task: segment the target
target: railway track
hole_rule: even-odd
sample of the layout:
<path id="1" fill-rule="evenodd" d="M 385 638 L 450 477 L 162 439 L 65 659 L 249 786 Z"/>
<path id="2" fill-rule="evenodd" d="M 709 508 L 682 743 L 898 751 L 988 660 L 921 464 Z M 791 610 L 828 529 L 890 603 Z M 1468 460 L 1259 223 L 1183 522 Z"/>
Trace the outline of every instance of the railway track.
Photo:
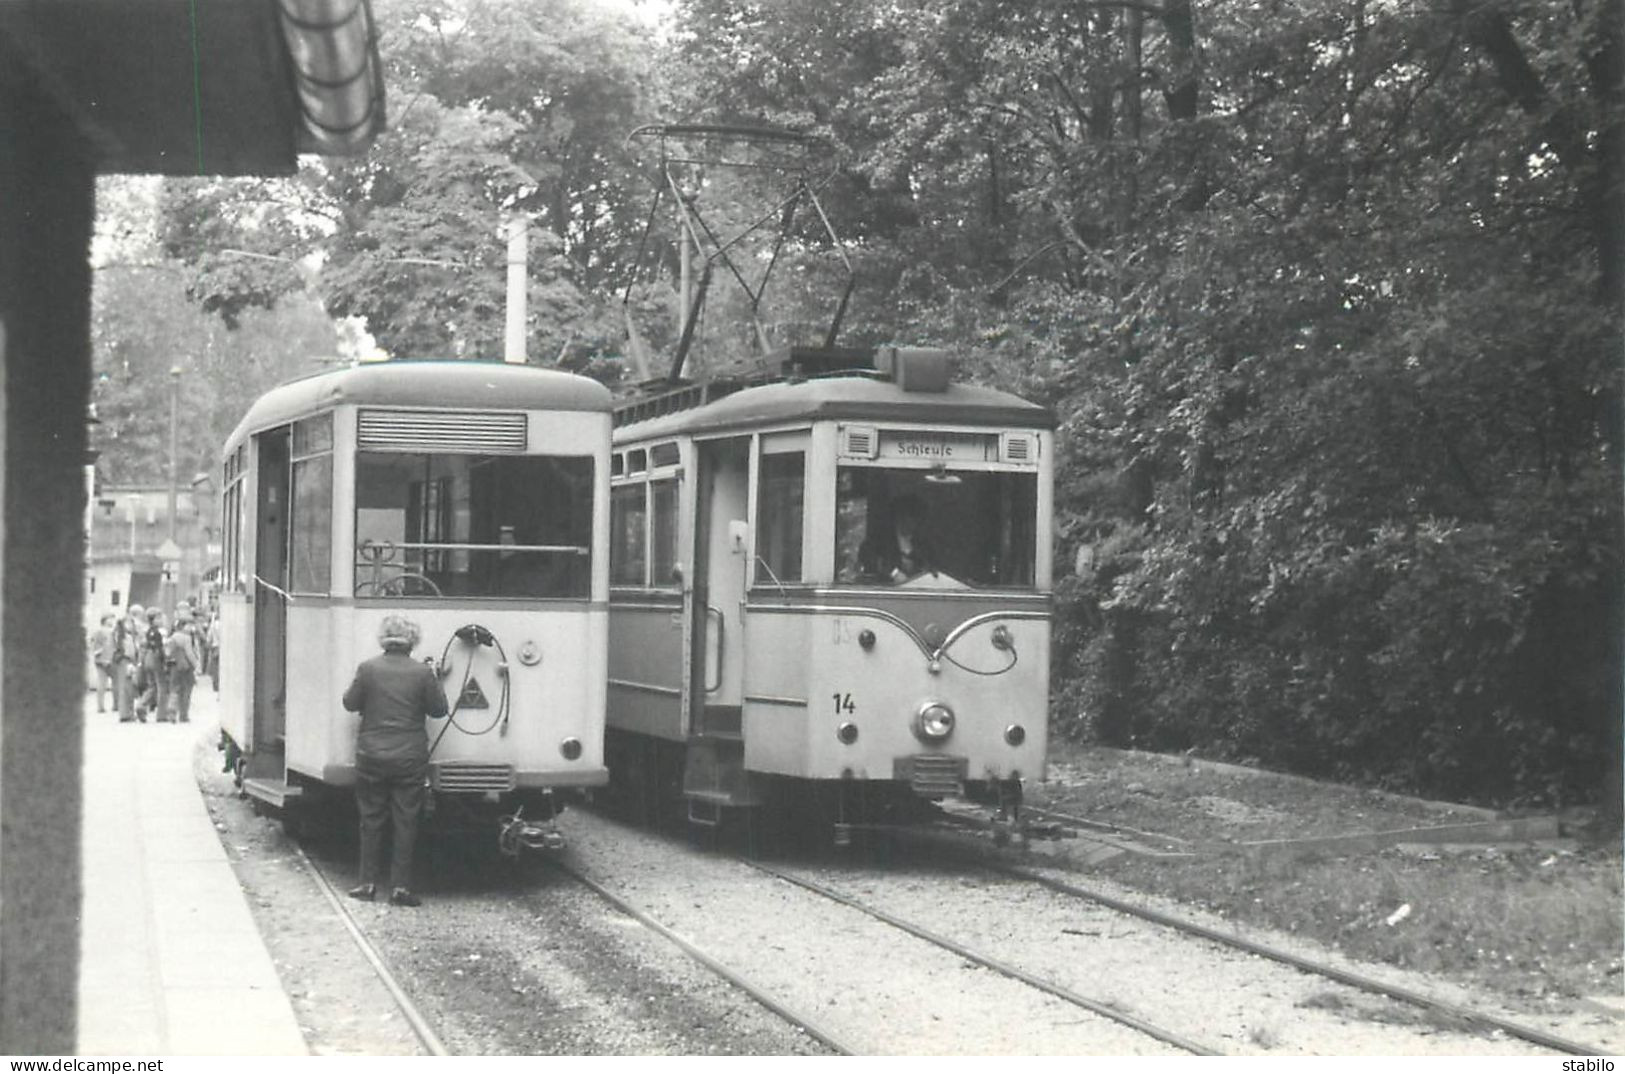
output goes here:
<path id="1" fill-rule="evenodd" d="M 317 864 L 298 843 L 293 843 L 298 857 L 338 916 L 348 934 L 395 1002 L 402 1015 L 427 1054 L 434 1056 L 447 1056 L 451 1054 L 431 1025 L 411 999 L 381 954 L 368 939 L 341 897 Z"/>
<path id="2" fill-rule="evenodd" d="M 1023 867 L 983 862 L 983 868 L 998 875 L 1033 883 L 1069 897 L 1088 901 L 1135 918 L 1287 965 L 1303 972 L 1404 1003 L 1415 1008 L 1502 1033 L 1560 1053 L 1584 1056 L 1605 1055 L 1607 1051 L 1484 1011 L 1470 1008 L 1384 981 L 1159 911 L 1082 885 L 1056 879 Z"/>
<path id="3" fill-rule="evenodd" d="M 864 915 L 927 944 L 1096 1016 L 1120 1025 L 1189 1054 L 1216 1055 L 1222 1052 L 1102 999 L 1087 996 L 1009 964 L 810 880 L 766 863 L 732 859 L 752 870 Z M 752 1001 L 838 1055 L 873 1054 L 873 1049 L 856 1044 L 846 1032 L 787 1000 L 727 963 L 725 957 L 682 935 L 632 899 L 558 857 L 548 857 L 544 864 L 592 892 L 595 896 L 677 948 L 716 977 L 750 997 Z M 344 897 L 324 875 L 319 864 L 300 850 L 299 855 L 356 945 L 385 986 L 428 1055 L 451 1054 L 351 912 Z"/>
<path id="4" fill-rule="evenodd" d="M 1094 1015 L 1110 1020 L 1189 1054 L 1207 1056 L 1225 1054 L 1219 1050 L 1126 1010 L 1108 1001 L 1084 995 L 908 921 L 817 882 L 763 862 L 734 857 L 739 864 L 863 914 L 937 948 L 1054 997 Z M 741 989 L 766 1008 L 842 1055 L 868 1054 L 816 1019 L 797 1011 L 660 922 L 637 905 L 556 858 L 549 863 L 595 892 L 604 900 L 673 943 L 718 976 Z"/>
<path id="5" fill-rule="evenodd" d="M 1058 983 L 1028 972 L 1003 960 L 976 951 L 923 926 L 908 921 L 827 886 L 777 867 L 747 859 L 736 859 L 751 868 L 860 912 L 926 942 L 1009 978 L 1016 980 L 1094 1014 L 1108 1019 L 1193 1055 L 1216 1056 L 1224 1053 L 1173 1030 L 1140 1017 L 1108 1001 L 1083 995 Z"/>
<path id="6" fill-rule="evenodd" d="M 1096 906 L 1165 929 L 1276 962 L 1302 973 L 1404 1004 L 1456 1024 L 1499 1033 L 1554 1052 L 1573 1055 L 1607 1055 L 1603 1049 L 1524 1024 L 1265 945 L 1017 865 L 990 863 L 980 854 L 975 865 L 996 876 Z M 1178 1050 L 1199 1055 L 1224 1054 L 1224 1050 L 1155 1020 L 1158 1003 L 1143 996 L 1138 1000 L 1085 995 L 1069 985 L 967 945 L 912 920 L 906 906 L 887 909 L 800 872 L 751 858 L 724 856 L 754 872 L 899 931 L 924 944 L 1025 987 Z M 800 1007 L 764 963 L 756 968 L 766 976 L 756 980 L 729 963 L 726 943 L 713 933 L 709 949 L 681 931 L 688 927 L 680 913 L 663 921 L 616 886 L 556 857 L 546 863 L 664 941 L 784 1023 L 836 1054 L 874 1054 L 874 1049 L 855 1042 L 852 1025 L 831 1024 L 816 1005 Z M 427 1054 L 449 1054 L 431 1025 L 423 1017 L 321 869 L 301 850 L 300 855 L 361 951 L 400 1009 Z M 804 992 L 799 1003 L 813 1004 Z"/>
<path id="7" fill-rule="evenodd" d="M 1126 826 L 1096 821 L 1066 813 L 1024 804 L 1021 811 L 1025 816 L 1064 828 L 1074 828 L 1173 853 L 1188 852 L 1191 845 L 1187 840 L 1165 834 L 1145 831 Z"/>
<path id="8" fill-rule="evenodd" d="M 660 922 L 642 908 L 588 876 L 557 859 L 550 859 L 549 864 L 589 889 L 606 902 L 676 946 L 717 976 L 743 991 L 762 1006 L 825 1045 L 840 1056 L 862 1054 L 816 1019 L 778 1000 L 767 990 L 727 966 L 722 961 Z"/>
<path id="9" fill-rule="evenodd" d="M 596 896 L 666 940 L 721 979 L 740 990 L 769 1011 L 839 1055 L 859 1054 L 850 1045 L 812 1016 L 797 1011 L 776 999 L 771 993 L 727 966 L 723 961 L 661 923 L 637 904 L 555 857 L 544 859 L 548 865 L 593 892 Z M 338 916 L 350 938 L 377 975 L 427 1054 L 444 1057 L 451 1054 L 427 1018 L 412 1000 L 385 959 L 368 938 L 345 901 L 314 859 L 295 843 L 298 857 Z"/>
<path id="10" fill-rule="evenodd" d="M 1059 880 L 1021 867 L 983 862 L 983 867 L 998 874 L 1038 884 L 1058 893 L 1084 900 L 1189 935 L 1193 935 L 1373 994 L 1387 997 L 1413 1007 L 1511 1036 L 1565 1054 L 1588 1056 L 1608 1054 L 1606 1050 L 1487 1012 L 1476 1010 L 1366 975 L 1203 925 L 1075 883 Z M 1171 836 L 1103 823 L 1052 810 L 1031 808 L 1024 811 L 1047 822 L 1116 836 L 1139 843 L 1179 851 L 1189 847 L 1188 842 Z"/>

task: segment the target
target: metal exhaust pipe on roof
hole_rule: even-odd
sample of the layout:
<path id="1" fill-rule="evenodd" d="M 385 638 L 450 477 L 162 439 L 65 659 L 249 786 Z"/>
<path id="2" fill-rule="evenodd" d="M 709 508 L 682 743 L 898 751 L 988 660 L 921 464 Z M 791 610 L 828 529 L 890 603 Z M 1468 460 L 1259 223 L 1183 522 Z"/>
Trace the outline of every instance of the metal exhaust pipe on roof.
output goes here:
<path id="1" fill-rule="evenodd" d="M 297 148 L 301 152 L 344 155 L 364 148 L 384 125 L 384 91 L 375 25 L 368 0 L 278 0 L 280 21 L 294 71 L 303 127 Z"/>
<path id="2" fill-rule="evenodd" d="M 523 213 L 516 212 L 505 222 L 502 230 L 507 242 L 506 265 L 507 269 L 504 361 L 511 364 L 526 364 L 526 346 L 528 234 L 529 222 Z"/>

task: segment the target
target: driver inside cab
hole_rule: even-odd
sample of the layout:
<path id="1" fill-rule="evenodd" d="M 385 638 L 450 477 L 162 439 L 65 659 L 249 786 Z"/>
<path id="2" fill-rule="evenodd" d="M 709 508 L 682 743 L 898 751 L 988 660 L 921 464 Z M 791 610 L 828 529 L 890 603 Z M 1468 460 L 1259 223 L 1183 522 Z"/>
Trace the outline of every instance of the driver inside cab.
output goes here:
<path id="1" fill-rule="evenodd" d="M 937 565 L 931 542 L 922 532 L 924 509 L 920 499 L 906 494 L 892 503 L 892 529 L 866 538 L 859 550 L 859 563 L 863 575 L 867 578 L 899 584 L 928 571 L 935 573 Z"/>

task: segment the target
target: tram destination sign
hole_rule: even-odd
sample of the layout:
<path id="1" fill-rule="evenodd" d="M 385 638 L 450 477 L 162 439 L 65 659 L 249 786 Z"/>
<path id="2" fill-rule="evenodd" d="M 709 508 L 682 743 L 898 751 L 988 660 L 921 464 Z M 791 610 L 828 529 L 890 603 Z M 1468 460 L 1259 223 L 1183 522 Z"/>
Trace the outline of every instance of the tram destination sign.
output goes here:
<path id="1" fill-rule="evenodd" d="M 954 463 L 997 461 L 999 457 L 999 439 L 997 434 L 963 433 L 938 433 L 926 431 L 881 430 L 879 455 L 880 459 Z"/>

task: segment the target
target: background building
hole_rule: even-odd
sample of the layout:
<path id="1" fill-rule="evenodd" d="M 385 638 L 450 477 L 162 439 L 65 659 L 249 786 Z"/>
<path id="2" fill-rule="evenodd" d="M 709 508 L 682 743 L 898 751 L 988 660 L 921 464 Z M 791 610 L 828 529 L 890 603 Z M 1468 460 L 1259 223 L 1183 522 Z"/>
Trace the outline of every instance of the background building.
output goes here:
<path id="1" fill-rule="evenodd" d="M 89 502 L 86 559 L 85 623 L 94 625 L 105 611 L 121 614 L 130 603 L 172 609 L 177 598 L 209 603 L 220 549 L 217 494 L 213 477 L 205 476 L 177 492 L 175 526 L 170 529 L 168 485 L 106 486 L 96 488 Z M 163 546 L 173 538 L 180 554 L 166 560 Z M 166 562 L 175 565 L 166 575 Z"/>

